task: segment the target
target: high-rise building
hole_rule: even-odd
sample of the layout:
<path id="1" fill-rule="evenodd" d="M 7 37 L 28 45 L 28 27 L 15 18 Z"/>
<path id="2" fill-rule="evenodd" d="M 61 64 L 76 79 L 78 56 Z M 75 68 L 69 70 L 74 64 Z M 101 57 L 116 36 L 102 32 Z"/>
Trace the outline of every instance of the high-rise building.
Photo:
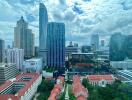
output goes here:
<path id="1" fill-rule="evenodd" d="M 47 39 L 47 52 L 48 50 L 47 55 L 47 65 L 50 67 L 57 67 L 59 68 L 62 67 L 60 68 L 64 67 L 65 61 L 65 25 L 64 23 L 60 23 L 52 22 L 48 24 Z"/>
<path id="2" fill-rule="evenodd" d="M 10 79 L 15 77 L 18 73 L 18 69 L 17 69 L 15 64 L 10 64 L 12 63 L 8 64 L 4 63 L 0 63 L 0 84 L 1 84 Z"/>
<path id="3" fill-rule="evenodd" d="M 127 35 L 124 42 L 124 46 L 123 50 L 124 50 L 127 58 L 132 59 L 132 35 L 128 35 L 128 37 Z"/>
<path id="4" fill-rule="evenodd" d="M 97 34 L 93 34 L 91 37 L 91 47 L 92 45 L 94 49 L 97 50 L 99 49 L 99 35 Z"/>
<path id="5" fill-rule="evenodd" d="M 4 40 L 0 39 L 0 62 L 3 62 L 4 60 L 4 53 L 5 45 Z"/>
<path id="6" fill-rule="evenodd" d="M 14 49 L 7 49 L 6 52 L 7 63 L 15 63 L 17 68 L 17 69 L 22 70 L 23 68 L 24 54 L 24 50 L 22 49 L 12 48 Z"/>
<path id="7" fill-rule="evenodd" d="M 25 58 L 29 58 L 33 56 L 34 56 L 34 34 L 33 34 L 31 29 L 28 29 L 28 24 L 23 18 L 22 16 L 21 18 L 18 22 L 17 20 L 17 25 L 14 29 L 14 46 L 15 48 L 24 49 L 24 56 Z"/>
<path id="8" fill-rule="evenodd" d="M 91 46 L 85 45 L 84 44 L 81 48 L 81 52 L 84 53 L 88 53 L 92 51 L 91 48 Z"/>
<path id="9" fill-rule="evenodd" d="M 101 40 L 101 47 L 104 47 L 105 45 L 105 40 Z"/>
<path id="10" fill-rule="evenodd" d="M 66 60 L 70 59 L 71 58 L 71 54 L 74 53 L 78 53 L 80 48 L 79 49 L 78 44 L 74 44 L 73 46 L 72 42 L 69 42 L 69 44 L 65 49 L 65 56 Z"/>
<path id="11" fill-rule="evenodd" d="M 124 48 L 125 50 L 124 45 L 125 36 L 120 33 L 116 33 L 112 35 L 110 39 L 109 48 L 109 57 L 111 61 L 120 61 L 124 60 L 126 55 L 125 56 L 125 52 Z"/>
<path id="12" fill-rule="evenodd" d="M 44 4 L 42 3 L 40 3 L 39 10 L 39 57 L 42 57 L 43 59 L 43 65 L 46 65 L 47 57 L 47 50 L 46 46 L 47 36 L 47 32 L 48 18 L 47 10 Z"/>

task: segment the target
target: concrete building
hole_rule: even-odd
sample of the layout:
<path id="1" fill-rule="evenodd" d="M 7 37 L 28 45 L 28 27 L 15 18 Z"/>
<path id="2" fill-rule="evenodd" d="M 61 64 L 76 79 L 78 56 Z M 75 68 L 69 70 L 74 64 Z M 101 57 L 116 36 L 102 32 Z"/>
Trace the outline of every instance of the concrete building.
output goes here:
<path id="1" fill-rule="evenodd" d="M 81 52 L 84 53 L 88 53 L 92 52 L 92 50 L 91 46 L 85 45 L 84 44 L 81 48 Z"/>
<path id="2" fill-rule="evenodd" d="M 24 62 L 24 71 L 27 72 L 36 72 L 41 73 L 42 71 L 42 58 L 31 58 L 33 59 L 29 59 L 25 61 Z"/>
<path id="3" fill-rule="evenodd" d="M 110 64 L 112 68 L 119 69 L 128 69 L 129 70 L 130 69 L 131 71 L 132 67 L 132 60 L 125 60 L 123 61 L 110 61 Z"/>
<path id="4" fill-rule="evenodd" d="M 15 48 L 24 49 L 24 57 L 27 58 L 32 58 L 30 57 L 34 56 L 34 34 L 33 34 L 31 29 L 28 29 L 28 24 L 23 18 L 22 16 L 21 18 L 18 22 L 17 20 L 17 25 L 14 29 L 14 46 Z"/>
<path id="5" fill-rule="evenodd" d="M 45 49 L 47 49 L 46 45 L 47 39 L 47 31 L 48 19 L 48 15 L 47 10 L 44 4 L 42 3 L 40 3 L 39 8 L 39 57 L 43 58 L 43 64 L 46 65 L 47 61 L 47 50 Z"/>
<path id="6" fill-rule="evenodd" d="M 36 73 L 24 73 L 26 74 L 21 74 L 16 77 L 13 79 L 6 82 L 2 85 L 0 87 L 0 100 L 32 100 L 33 97 L 36 92 L 38 87 L 40 84 L 42 80 L 42 76 L 40 74 Z"/>
<path id="7" fill-rule="evenodd" d="M 18 69 L 17 69 L 15 64 L 11 64 L 10 62 L 10 64 L 0 63 L 0 84 L 1 84 L 10 79 L 15 77 L 18 73 Z M 1 99 L 0 98 L 0 100 L 1 100 Z"/>
<path id="8" fill-rule="evenodd" d="M 65 51 L 65 55 L 66 59 L 67 59 L 71 58 L 71 54 L 74 53 L 78 53 L 79 52 L 79 48 L 78 45 L 73 45 L 71 41 L 67 47 L 66 47 Z"/>
<path id="9" fill-rule="evenodd" d="M 4 56 L 5 52 L 4 54 L 5 45 L 4 40 L 0 39 L 0 62 L 3 62 L 4 60 Z"/>
<path id="10" fill-rule="evenodd" d="M 99 49 L 99 35 L 97 34 L 93 34 L 91 37 L 91 47 L 92 45 L 94 49 L 97 50 Z"/>
<path id="11" fill-rule="evenodd" d="M 93 86 L 97 86 L 95 85 L 102 87 L 106 87 L 107 84 L 111 84 L 115 81 L 115 77 L 112 75 L 88 75 L 87 77 L 89 81 L 89 83 L 93 85 Z"/>
<path id="12" fill-rule="evenodd" d="M 17 68 L 17 69 L 22 70 L 23 68 L 24 54 L 24 50 L 22 49 L 12 48 L 14 49 L 7 49 L 6 51 L 6 55 L 7 63 L 15 63 Z"/>
<path id="13" fill-rule="evenodd" d="M 65 25 L 64 23 L 60 23 L 52 22 L 48 24 L 47 39 L 47 52 L 48 50 L 47 55 L 47 66 L 51 67 L 62 68 L 64 67 L 65 63 Z"/>

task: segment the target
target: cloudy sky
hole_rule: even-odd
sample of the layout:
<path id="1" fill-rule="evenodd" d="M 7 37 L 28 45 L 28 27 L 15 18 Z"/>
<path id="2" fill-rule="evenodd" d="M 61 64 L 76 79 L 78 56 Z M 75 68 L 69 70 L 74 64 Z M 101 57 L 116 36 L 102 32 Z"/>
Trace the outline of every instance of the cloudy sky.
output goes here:
<path id="1" fill-rule="evenodd" d="M 105 39 L 107 42 L 110 35 L 116 32 L 120 32 L 123 34 L 132 34 L 132 0 L 0 0 L 0 38 L 4 39 L 6 40 L 6 44 L 11 44 L 13 40 L 14 28 L 16 24 L 16 21 L 19 20 L 20 16 L 24 16 L 25 20 L 29 23 L 29 28 L 33 30 L 33 32 L 35 35 L 36 45 L 38 45 L 38 23 L 39 15 L 38 17 L 39 7 L 39 1 L 43 2 L 47 8 L 48 12 L 49 21 L 64 22 L 66 26 L 66 40 L 69 41 L 74 41 L 80 43 L 88 44 L 90 40 L 90 35 L 98 33 L 100 35 L 101 39 Z"/>

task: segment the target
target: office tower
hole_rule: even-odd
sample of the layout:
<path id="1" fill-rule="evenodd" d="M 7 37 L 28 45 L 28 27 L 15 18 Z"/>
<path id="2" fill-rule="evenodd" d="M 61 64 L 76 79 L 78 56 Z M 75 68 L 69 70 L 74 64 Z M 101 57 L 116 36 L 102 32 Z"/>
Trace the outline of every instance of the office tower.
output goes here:
<path id="1" fill-rule="evenodd" d="M 0 39 L 0 62 L 3 62 L 4 60 L 4 56 L 5 52 L 4 54 L 5 45 L 4 40 Z"/>
<path id="2" fill-rule="evenodd" d="M 93 50 L 91 50 L 91 46 L 85 45 L 83 45 L 81 49 L 81 52 L 84 53 L 89 53 Z"/>
<path id="3" fill-rule="evenodd" d="M 24 50 L 22 49 L 12 48 L 14 49 L 7 49 L 6 52 L 7 63 L 15 63 L 17 68 L 17 69 L 22 70 L 23 68 L 24 54 Z"/>
<path id="4" fill-rule="evenodd" d="M 78 44 L 74 44 L 73 46 L 72 42 L 69 42 L 69 44 L 66 48 L 65 46 L 65 56 L 66 60 L 71 58 L 71 54 L 74 53 L 78 53 L 80 48 L 79 49 Z"/>
<path id="5" fill-rule="evenodd" d="M 4 63 L 0 63 L 0 84 L 4 83 L 6 81 L 15 77 L 18 73 L 18 69 L 17 69 L 15 64 L 10 64 L 12 63 L 8 64 Z"/>
<path id="6" fill-rule="evenodd" d="M 125 59 L 125 55 L 124 44 L 125 36 L 119 33 L 116 33 L 112 35 L 110 39 L 109 48 L 109 57 L 111 61 L 121 61 Z"/>
<path id="7" fill-rule="evenodd" d="M 43 65 L 45 66 L 46 65 L 47 57 L 46 43 L 47 37 L 47 31 L 48 17 L 47 10 L 44 4 L 42 3 L 40 3 L 39 10 L 39 57 L 42 57 L 43 59 Z"/>
<path id="8" fill-rule="evenodd" d="M 91 47 L 92 45 L 94 49 L 97 50 L 99 49 L 99 35 L 97 34 L 93 34 L 91 37 Z"/>
<path id="9" fill-rule="evenodd" d="M 57 67 L 61 68 L 64 67 L 65 59 L 65 27 L 64 23 L 60 23 L 52 22 L 48 24 L 47 39 L 47 65 L 50 67 Z"/>
<path id="10" fill-rule="evenodd" d="M 39 47 L 37 46 L 35 46 L 35 57 L 38 57 L 39 49 Z"/>
<path id="11" fill-rule="evenodd" d="M 32 34 L 32 30 L 30 29 L 28 29 L 28 24 L 23 18 L 22 16 L 21 18 L 18 22 L 17 20 L 17 25 L 14 29 L 14 46 L 15 48 L 24 49 L 24 57 L 27 58 L 32 58 L 30 57 L 34 56 L 34 35 Z"/>
<path id="12" fill-rule="evenodd" d="M 101 40 L 101 47 L 104 47 L 105 45 L 105 40 Z"/>
<path id="13" fill-rule="evenodd" d="M 127 58 L 132 59 L 132 35 L 128 35 L 128 37 L 127 35 L 124 42 L 124 46 L 123 50 L 124 50 Z"/>

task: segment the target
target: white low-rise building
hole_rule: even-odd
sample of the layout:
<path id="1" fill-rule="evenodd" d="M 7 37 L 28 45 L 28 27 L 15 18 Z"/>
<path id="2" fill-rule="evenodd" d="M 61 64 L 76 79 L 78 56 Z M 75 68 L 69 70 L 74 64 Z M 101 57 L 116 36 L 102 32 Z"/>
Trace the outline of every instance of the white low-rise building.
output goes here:
<path id="1" fill-rule="evenodd" d="M 102 87 L 106 87 L 107 84 L 111 84 L 115 81 L 115 77 L 112 75 L 88 75 L 87 77 L 89 81 L 89 83 L 93 85 L 93 86 L 97 86 L 95 85 Z"/>
<path id="2" fill-rule="evenodd" d="M 123 61 L 111 61 L 110 64 L 112 67 L 112 68 L 121 69 L 132 69 L 132 60 L 127 60 Z"/>
<path id="3" fill-rule="evenodd" d="M 24 62 L 24 71 L 27 72 L 37 72 L 41 73 L 42 71 L 42 58 L 31 58 L 33 59 L 29 59 L 25 61 Z"/>

